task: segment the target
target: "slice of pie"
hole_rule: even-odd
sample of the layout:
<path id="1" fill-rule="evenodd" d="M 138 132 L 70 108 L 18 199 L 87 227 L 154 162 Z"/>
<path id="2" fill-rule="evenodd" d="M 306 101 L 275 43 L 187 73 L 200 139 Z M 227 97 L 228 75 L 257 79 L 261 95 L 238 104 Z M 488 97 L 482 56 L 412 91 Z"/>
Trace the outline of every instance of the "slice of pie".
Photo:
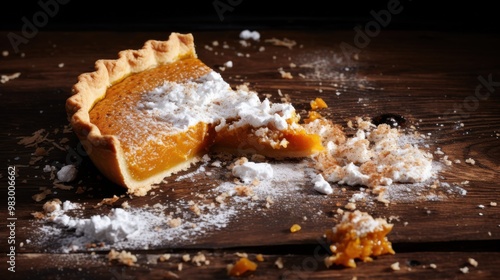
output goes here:
<path id="1" fill-rule="evenodd" d="M 307 157 L 323 150 L 319 135 L 308 133 L 300 123 L 300 117 L 290 103 L 273 103 L 266 99 L 261 101 L 256 93 L 244 88 L 234 89 L 217 73 L 197 58 L 192 34 L 172 33 L 167 41 L 148 40 L 141 49 L 120 51 L 117 60 L 97 60 L 94 72 L 81 74 L 73 88 L 73 95 L 66 101 L 66 109 L 71 125 L 96 167 L 110 180 L 127 188 L 130 194 L 145 195 L 152 186 L 159 183 L 166 177 L 188 167 L 210 151 L 228 152 L 236 155 L 258 154 L 273 158 Z"/>

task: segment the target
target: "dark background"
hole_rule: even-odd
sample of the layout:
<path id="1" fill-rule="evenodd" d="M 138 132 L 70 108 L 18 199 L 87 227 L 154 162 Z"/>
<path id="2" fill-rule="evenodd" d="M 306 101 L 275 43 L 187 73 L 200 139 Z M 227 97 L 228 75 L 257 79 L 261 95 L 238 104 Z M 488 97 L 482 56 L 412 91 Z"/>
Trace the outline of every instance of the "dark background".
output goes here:
<path id="1" fill-rule="evenodd" d="M 23 18 L 33 22 L 33 16 L 42 9 L 39 3 L 58 3 L 59 9 L 48 21 L 42 30 L 63 30 L 108 29 L 129 31 L 144 30 L 157 30 L 167 27 L 182 30 L 204 29 L 279 28 L 295 29 L 304 28 L 352 28 L 357 25 L 363 25 L 374 17 L 369 12 L 386 9 L 389 2 L 395 0 L 371 1 L 321 1 L 317 0 L 293 1 L 215 0 L 198 1 L 188 0 L 174 1 L 160 0 L 156 1 L 144 0 L 129 2 L 124 1 L 68 0 L 48 0 L 16 1 L 3 1 L 0 11 L 0 30 L 20 30 L 23 26 Z M 494 5 L 495 1 L 451 1 L 447 3 L 439 1 L 399 0 L 403 9 L 401 13 L 393 16 L 387 29 L 424 29 L 484 32 L 499 32 L 498 20 L 500 12 Z M 213 3 L 221 7 L 225 4 L 230 8 L 224 12 L 221 19 Z M 63 4 L 58 2 L 68 2 Z"/>

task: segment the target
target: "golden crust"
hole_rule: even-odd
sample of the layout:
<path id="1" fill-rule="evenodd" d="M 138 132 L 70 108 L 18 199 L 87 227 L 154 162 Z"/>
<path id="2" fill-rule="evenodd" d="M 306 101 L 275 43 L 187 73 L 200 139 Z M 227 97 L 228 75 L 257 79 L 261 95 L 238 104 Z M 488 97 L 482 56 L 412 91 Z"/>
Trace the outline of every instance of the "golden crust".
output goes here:
<path id="1" fill-rule="evenodd" d="M 140 72 L 158 65 L 172 63 L 178 60 L 191 57 L 197 58 L 192 34 L 171 33 L 167 41 L 148 40 L 140 50 L 125 50 L 118 53 L 118 59 L 112 60 L 98 60 L 95 64 L 95 72 L 81 74 L 78 78 L 78 82 L 72 88 L 73 95 L 66 100 L 66 110 L 71 126 L 85 148 L 86 152 L 100 171 L 112 181 L 127 188 L 129 193 L 140 196 L 144 195 L 151 189 L 152 185 L 159 183 L 167 176 L 178 171 L 185 169 L 198 159 L 196 158 L 142 181 L 135 180 L 128 174 L 126 162 L 118 139 L 112 135 L 103 135 L 97 126 L 91 123 L 89 113 L 93 106 L 106 95 L 107 88 L 131 74 Z"/>

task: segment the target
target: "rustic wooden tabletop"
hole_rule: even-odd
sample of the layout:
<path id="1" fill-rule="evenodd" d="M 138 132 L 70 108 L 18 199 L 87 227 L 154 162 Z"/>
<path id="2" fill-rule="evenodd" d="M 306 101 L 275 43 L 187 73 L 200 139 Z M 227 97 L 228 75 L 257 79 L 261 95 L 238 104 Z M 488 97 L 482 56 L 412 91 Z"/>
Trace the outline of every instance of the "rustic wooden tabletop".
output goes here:
<path id="1" fill-rule="evenodd" d="M 343 208 L 361 188 L 335 185 L 334 195 L 320 195 L 299 179 L 279 181 L 267 195 L 272 201 L 232 200 L 224 210 L 210 212 L 204 219 L 186 216 L 184 221 L 196 224 L 193 228 L 145 236 L 143 243 L 123 243 L 120 248 L 137 256 L 137 262 L 131 266 L 108 261 L 108 253 L 114 244 L 100 244 L 67 252 L 60 251 L 77 234 L 36 218 L 31 214 L 41 210 L 46 201 L 56 198 L 83 205 L 72 214 L 82 216 L 105 215 L 125 202 L 133 209 L 145 211 L 144 219 L 154 221 L 162 217 L 156 209 L 163 213 L 188 211 L 191 204 L 208 205 L 218 193 L 226 173 L 211 165 L 197 166 L 176 175 L 144 197 L 129 196 L 124 189 L 109 182 L 99 174 L 68 126 L 64 105 L 79 74 L 92 71 L 96 59 L 115 59 L 119 50 L 139 48 L 148 39 L 165 40 L 173 29 L 160 32 L 40 31 L 28 38 L 18 31 L 1 31 L 0 38 L 20 35 L 19 52 L 6 40 L 0 41 L 0 72 L 2 79 L 0 94 L 2 124 L 0 150 L 2 193 L 4 204 L 0 213 L 2 268 L 5 279 L 228 279 L 226 267 L 245 252 L 253 260 L 258 253 L 264 257 L 257 270 L 242 277 L 257 279 L 495 279 L 500 273 L 500 197 L 499 187 L 500 155 L 500 38 L 494 34 L 484 33 L 386 30 L 361 39 L 355 30 L 292 30 L 260 29 L 261 40 L 240 44 L 239 30 L 193 32 L 199 58 L 223 76 L 233 86 L 246 83 L 261 96 L 277 100 L 285 96 L 303 113 L 313 98 L 322 97 L 329 106 L 321 113 L 342 126 L 360 116 L 376 120 L 387 113 L 405 118 L 403 130 L 412 127 L 422 135 L 423 147 L 433 153 L 436 163 L 447 163 L 439 173 L 439 187 L 405 185 L 392 192 L 391 203 L 386 205 L 369 196 L 356 203 L 357 209 L 388 219 L 395 226 L 388 236 L 397 254 L 378 256 L 371 262 L 357 262 L 357 268 L 325 267 L 323 260 L 329 253 L 322 234 L 338 222 L 337 209 Z M 67 184 L 56 184 L 46 166 L 58 168 L 70 162 L 78 167 L 77 180 Z M 202 254 L 208 262 L 187 261 L 182 258 L 187 254 L 193 259 Z M 275 40 L 296 42 L 290 47 L 275 45 Z M 98 206 L 102 199 L 118 197 L 113 203 Z M 298 223 L 303 229 L 290 234 L 290 225 Z M 172 257 L 161 263 L 157 257 L 168 252 Z M 294 78 L 285 80 L 279 71 L 289 72 Z M 398 262 L 399 271 L 390 267 Z M 15 178 L 8 177 L 15 168 Z M 224 65 L 232 60 L 232 68 Z M 7 188 L 14 180 L 15 188 Z"/>

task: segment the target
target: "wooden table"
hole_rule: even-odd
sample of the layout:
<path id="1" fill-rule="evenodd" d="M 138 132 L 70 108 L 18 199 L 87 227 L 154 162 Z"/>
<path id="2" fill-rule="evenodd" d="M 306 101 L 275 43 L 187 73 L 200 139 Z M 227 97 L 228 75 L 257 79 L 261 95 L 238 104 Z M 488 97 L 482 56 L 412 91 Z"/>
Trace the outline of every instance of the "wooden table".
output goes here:
<path id="1" fill-rule="evenodd" d="M 242 207 L 223 229 L 212 229 L 189 240 L 142 248 L 124 248 L 139 257 L 135 267 L 107 261 L 108 249 L 93 248 L 67 253 L 54 253 L 62 245 L 57 238 L 48 243 L 38 240 L 43 225 L 30 214 L 42 210 L 43 203 L 52 198 L 84 204 L 83 215 L 105 214 L 125 201 L 138 208 L 157 204 L 179 206 L 190 200 L 199 201 L 198 193 L 209 194 L 214 187 L 214 177 L 198 174 L 176 182 L 175 177 L 196 172 L 198 165 L 172 178 L 152 195 L 133 197 L 100 176 L 71 131 L 65 131 L 68 125 L 64 105 L 79 74 L 92 71 L 96 59 L 115 58 L 121 49 L 138 49 L 148 39 L 165 40 L 172 30 L 157 32 L 41 31 L 21 46 L 18 54 L 6 40 L 0 41 L 0 51 L 10 51 L 0 58 L 0 75 L 10 75 L 19 72 L 19 77 L 0 84 L 2 126 L 0 148 L 3 207 L 0 212 L 1 246 L 2 279 L 176 279 L 227 279 L 226 266 L 238 259 L 237 253 L 247 253 L 252 260 L 257 253 L 264 256 L 256 271 L 243 278 L 261 279 L 495 279 L 500 273 L 500 205 L 499 178 L 500 162 L 500 38 L 494 34 L 421 31 L 399 31 L 383 30 L 365 45 L 356 44 L 354 30 L 261 30 L 261 40 L 244 47 L 239 42 L 239 30 L 193 32 L 198 54 L 202 61 L 219 72 L 233 86 L 248 82 L 250 88 L 273 100 L 288 95 L 300 113 L 309 108 L 309 101 L 320 96 L 330 105 L 322 113 L 343 126 L 358 116 L 373 118 L 388 113 L 404 116 L 407 128 L 413 126 L 424 135 L 430 151 L 442 150 L 434 155 L 436 162 L 446 156 L 453 162 L 441 171 L 439 181 L 449 183 L 451 190 L 466 190 L 466 194 L 443 189 L 440 197 L 385 204 L 379 202 L 357 203 L 358 209 L 390 220 L 395 226 L 388 236 L 397 254 L 376 257 L 373 262 L 358 262 L 358 268 L 324 267 L 323 258 L 328 255 L 322 236 L 325 230 L 334 226 L 339 219 L 332 213 L 343 207 L 360 188 L 343 186 L 346 190 L 327 197 L 311 191 L 311 187 L 303 184 L 287 198 L 276 197 L 270 207 Z M 49 174 L 42 170 L 47 165 L 60 166 L 69 162 L 78 165 L 78 177 L 69 190 L 55 188 Z M 9 217 L 7 202 L 8 167 L 16 167 L 15 212 Z M 47 137 L 36 146 L 20 145 L 19 141 L 41 129 Z M 210 263 L 199 265 L 181 260 L 184 254 L 194 255 L 201 251 Z M 8 234 L 15 240 L 15 273 L 7 272 L 10 250 Z M 266 39 L 293 40 L 298 44 L 290 48 L 274 45 Z M 31 196 L 42 192 L 43 187 L 53 192 L 38 203 Z M 112 205 L 95 206 L 104 199 L 115 195 L 121 198 Z M 347 44 L 357 49 L 349 61 L 341 48 Z M 37 146 L 46 148 L 47 154 L 38 157 L 34 154 Z M 303 228 L 292 235 L 288 228 L 298 222 Z M 158 255 L 171 253 L 170 261 L 158 262 Z M 283 79 L 278 69 L 292 73 L 293 79 Z M 285 267 L 279 269 L 274 262 L 280 257 Z M 479 262 L 476 268 L 469 263 L 469 257 Z M 233 61 L 233 67 L 220 68 L 228 61 Z M 401 270 L 390 269 L 398 261 Z M 15 221 L 14 232 L 6 226 Z M 9 31 L 2 31 L 0 37 L 5 39 Z M 221 48 L 225 41 L 229 48 Z"/>

